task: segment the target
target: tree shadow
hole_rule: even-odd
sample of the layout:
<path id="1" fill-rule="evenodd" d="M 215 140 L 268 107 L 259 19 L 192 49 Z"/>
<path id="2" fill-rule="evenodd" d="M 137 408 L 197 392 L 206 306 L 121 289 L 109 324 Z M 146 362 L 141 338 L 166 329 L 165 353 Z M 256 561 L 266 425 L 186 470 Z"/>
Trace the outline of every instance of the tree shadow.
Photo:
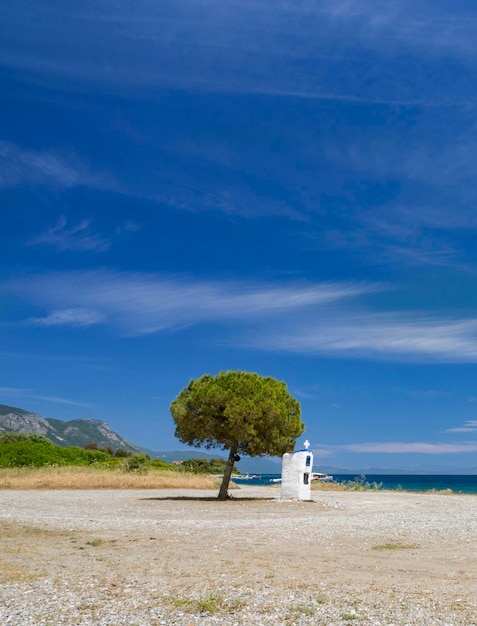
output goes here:
<path id="1" fill-rule="evenodd" d="M 223 500 L 219 500 L 217 496 L 165 496 L 161 497 L 156 497 L 140 498 L 144 501 L 198 501 L 202 502 L 206 501 L 215 502 L 239 502 L 252 501 L 257 502 L 276 501 L 277 497 L 240 497 L 230 496 Z"/>

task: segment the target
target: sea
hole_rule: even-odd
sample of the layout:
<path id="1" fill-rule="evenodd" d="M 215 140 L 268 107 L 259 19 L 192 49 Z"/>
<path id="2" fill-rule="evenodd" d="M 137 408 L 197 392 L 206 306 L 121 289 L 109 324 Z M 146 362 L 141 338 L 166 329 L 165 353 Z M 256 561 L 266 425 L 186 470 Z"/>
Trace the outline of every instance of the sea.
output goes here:
<path id="1" fill-rule="evenodd" d="M 401 474 L 397 475 L 383 474 L 368 474 L 364 475 L 336 474 L 333 478 L 333 482 L 338 483 L 361 482 L 381 489 L 388 490 L 415 492 L 442 491 L 450 491 L 457 494 L 477 494 L 477 475 Z M 232 480 L 238 484 L 263 485 L 277 485 L 276 480 L 281 478 L 281 474 L 250 474 L 243 477 L 232 477 Z"/>

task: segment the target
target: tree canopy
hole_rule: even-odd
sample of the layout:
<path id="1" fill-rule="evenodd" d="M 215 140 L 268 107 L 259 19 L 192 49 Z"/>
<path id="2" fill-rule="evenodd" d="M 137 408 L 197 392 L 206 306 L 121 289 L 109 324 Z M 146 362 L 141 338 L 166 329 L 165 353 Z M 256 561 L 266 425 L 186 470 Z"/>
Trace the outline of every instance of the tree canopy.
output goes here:
<path id="1" fill-rule="evenodd" d="M 225 499 L 234 463 L 239 452 L 252 456 L 280 455 L 294 447 L 296 438 L 302 434 L 304 427 L 300 417 L 301 413 L 300 404 L 289 392 L 285 383 L 270 377 L 263 377 L 256 373 L 240 371 L 226 371 L 213 376 L 206 374 L 199 378 L 191 380 L 171 404 L 171 412 L 176 425 L 175 434 L 181 442 L 197 447 L 218 448 L 230 451 L 218 499 Z"/>

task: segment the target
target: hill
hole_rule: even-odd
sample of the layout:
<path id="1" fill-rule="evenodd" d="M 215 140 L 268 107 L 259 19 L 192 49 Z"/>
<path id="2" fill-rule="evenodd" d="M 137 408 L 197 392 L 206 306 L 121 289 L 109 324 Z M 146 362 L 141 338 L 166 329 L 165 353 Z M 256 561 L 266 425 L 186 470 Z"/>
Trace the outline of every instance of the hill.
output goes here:
<path id="1" fill-rule="evenodd" d="M 110 447 L 115 450 L 121 448 L 135 452 L 142 451 L 139 447 L 124 439 L 112 430 L 108 424 L 101 420 L 95 419 L 78 419 L 70 421 L 64 421 L 56 419 L 44 418 L 39 415 L 20 408 L 6 405 L 0 405 L 0 432 L 21 432 L 32 434 L 42 435 L 57 445 L 64 447 L 73 446 L 83 447 L 88 444 L 94 443 L 101 447 Z"/>

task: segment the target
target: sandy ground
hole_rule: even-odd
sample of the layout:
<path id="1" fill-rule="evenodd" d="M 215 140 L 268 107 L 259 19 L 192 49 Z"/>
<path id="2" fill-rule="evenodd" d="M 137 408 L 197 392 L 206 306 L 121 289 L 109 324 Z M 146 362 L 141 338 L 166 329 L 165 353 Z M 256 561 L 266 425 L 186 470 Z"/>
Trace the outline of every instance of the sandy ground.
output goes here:
<path id="1" fill-rule="evenodd" d="M 233 492 L 233 500 L 218 502 L 213 491 L 0 491 L 0 625 L 115 624 L 141 625 L 278 624 L 340 624 L 477 626 L 477 496 L 414 494 L 391 492 L 312 492 L 312 502 L 280 502 L 278 488 L 245 486 Z"/>

